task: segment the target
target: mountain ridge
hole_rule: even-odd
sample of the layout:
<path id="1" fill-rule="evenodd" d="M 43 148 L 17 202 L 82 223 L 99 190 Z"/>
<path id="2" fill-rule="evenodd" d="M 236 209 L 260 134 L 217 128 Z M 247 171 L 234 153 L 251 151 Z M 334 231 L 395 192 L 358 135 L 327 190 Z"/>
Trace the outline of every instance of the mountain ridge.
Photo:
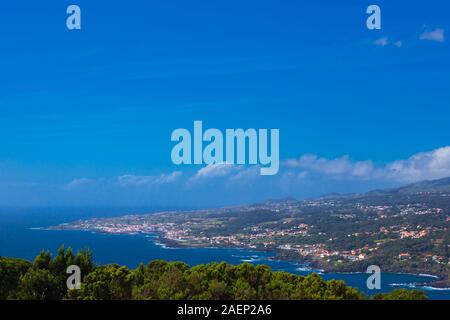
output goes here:
<path id="1" fill-rule="evenodd" d="M 320 196 L 319 199 L 333 199 L 340 198 L 344 199 L 355 198 L 361 198 L 369 196 L 386 196 L 399 194 L 406 195 L 410 194 L 427 193 L 450 192 L 450 177 L 443 178 L 432 180 L 424 180 L 416 182 L 400 187 L 385 189 L 376 189 L 372 190 L 362 193 L 331 193 Z"/>

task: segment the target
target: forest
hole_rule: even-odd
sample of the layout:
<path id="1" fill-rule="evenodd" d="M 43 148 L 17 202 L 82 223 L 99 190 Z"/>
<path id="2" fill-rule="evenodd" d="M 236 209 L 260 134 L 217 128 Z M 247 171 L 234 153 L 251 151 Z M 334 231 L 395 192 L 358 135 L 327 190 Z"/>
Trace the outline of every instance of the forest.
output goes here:
<path id="1" fill-rule="evenodd" d="M 115 264 L 105 265 L 95 265 L 91 250 L 80 250 L 75 254 L 71 248 L 65 249 L 63 245 L 54 257 L 47 251 L 42 251 L 32 262 L 21 259 L 0 257 L 0 300 L 59 300 L 63 299 L 76 300 L 361 300 L 365 299 L 384 300 L 426 300 L 426 296 L 423 291 L 398 289 L 386 294 L 380 294 L 369 298 L 356 289 L 345 285 L 344 281 L 332 280 L 326 281 L 314 273 L 305 277 L 283 272 L 275 272 L 265 265 L 254 265 L 247 263 L 234 266 L 226 263 L 213 263 L 191 267 L 185 263 L 157 260 L 133 269 Z M 67 267 L 76 265 L 81 269 L 82 281 L 80 289 L 67 289 Z"/>

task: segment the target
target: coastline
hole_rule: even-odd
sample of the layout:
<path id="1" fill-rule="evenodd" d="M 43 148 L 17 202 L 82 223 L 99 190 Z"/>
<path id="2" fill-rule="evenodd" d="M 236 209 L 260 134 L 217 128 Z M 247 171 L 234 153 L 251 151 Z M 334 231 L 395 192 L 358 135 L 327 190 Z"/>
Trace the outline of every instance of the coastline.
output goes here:
<path id="1" fill-rule="evenodd" d="M 120 233 L 102 232 L 97 230 L 85 229 L 72 229 L 58 228 L 62 226 L 67 226 L 67 224 L 62 225 L 38 228 L 32 228 L 36 230 L 67 231 L 78 231 L 95 233 L 109 235 L 126 235 L 133 236 L 140 235 L 145 237 L 151 239 L 154 244 L 168 250 L 180 248 L 187 249 L 239 249 L 270 253 L 271 255 L 270 259 L 277 261 L 284 261 L 288 262 L 299 263 L 308 267 L 300 271 L 306 271 L 315 272 L 319 274 L 366 274 L 365 270 L 356 270 L 343 268 L 334 268 L 329 265 L 322 263 L 316 259 L 296 259 L 280 254 L 281 250 L 265 248 L 249 247 L 239 247 L 223 245 L 217 246 L 209 246 L 176 240 L 165 237 L 163 232 L 141 233 L 143 232 L 130 233 L 126 232 Z M 387 268 L 383 273 L 391 273 L 414 276 L 429 277 L 430 281 L 415 283 L 405 283 L 393 284 L 400 286 L 406 286 L 412 288 L 422 288 L 422 290 L 450 290 L 450 283 L 444 276 L 425 273 L 420 271 L 416 272 L 406 272 L 399 270 Z"/>
<path id="2" fill-rule="evenodd" d="M 248 247 L 217 246 L 216 246 L 210 247 L 209 248 L 228 248 L 248 250 L 252 250 L 260 252 L 269 252 L 273 254 L 272 259 L 280 261 L 285 261 L 305 264 L 310 266 L 306 271 L 317 272 L 319 274 L 328 274 L 332 273 L 339 274 L 366 274 L 365 270 L 357 271 L 347 271 L 336 269 L 320 263 L 313 259 L 297 260 L 289 259 L 277 254 L 277 250 L 252 248 Z M 450 283 L 444 277 L 437 275 L 422 273 L 417 273 L 403 272 L 395 270 L 389 270 L 384 272 L 406 275 L 427 277 L 431 278 L 430 281 L 417 283 L 408 283 L 398 284 L 398 286 L 407 286 L 413 288 L 422 288 L 425 290 L 450 290 Z M 176 248 L 208 248 L 204 246 L 193 246 L 185 245 L 176 240 L 168 239 L 160 235 L 154 238 L 155 244 L 160 245 L 167 249 Z"/>

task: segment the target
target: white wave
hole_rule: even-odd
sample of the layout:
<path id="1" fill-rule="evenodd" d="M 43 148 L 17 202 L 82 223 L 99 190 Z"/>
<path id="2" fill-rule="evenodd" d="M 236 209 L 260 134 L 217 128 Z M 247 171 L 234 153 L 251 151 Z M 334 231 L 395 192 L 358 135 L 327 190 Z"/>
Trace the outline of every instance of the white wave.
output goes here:
<path id="1" fill-rule="evenodd" d="M 428 286 L 419 286 L 418 288 L 425 290 L 432 291 L 450 291 L 450 288 L 440 288 Z"/>
<path id="2" fill-rule="evenodd" d="M 406 287 L 414 289 L 419 289 L 429 291 L 450 291 L 450 288 L 440 288 L 429 286 L 427 286 L 415 283 L 390 283 L 389 286 L 396 287 Z"/>
<path id="3" fill-rule="evenodd" d="M 429 277 L 437 279 L 439 279 L 439 277 L 434 275 L 426 274 L 417 274 L 420 276 Z"/>
<path id="4" fill-rule="evenodd" d="M 254 262 L 261 261 L 261 259 L 258 259 L 252 258 L 250 259 L 242 259 L 239 261 L 244 262 L 252 263 Z"/>
<path id="5" fill-rule="evenodd" d="M 311 268 L 307 267 L 299 267 L 295 269 L 298 271 L 306 271 L 310 272 L 311 271 L 315 271 Z"/>

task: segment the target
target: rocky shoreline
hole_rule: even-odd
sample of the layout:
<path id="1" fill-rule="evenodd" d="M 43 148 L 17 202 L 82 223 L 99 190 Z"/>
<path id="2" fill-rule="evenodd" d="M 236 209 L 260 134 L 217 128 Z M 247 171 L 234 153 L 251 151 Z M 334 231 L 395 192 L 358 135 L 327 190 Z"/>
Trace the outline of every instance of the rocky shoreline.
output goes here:
<path id="1" fill-rule="evenodd" d="M 299 259 L 291 254 L 286 254 L 284 250 L 262 248 L 246 247 L 242 247 L 241 249 L 258 251 L 261 252 L 269 252 L 273 254 L 273 258 L 280 261 L 290 261 L 297 262 L 309 265 L 312 270 L 320 270 L 326 273 L 365 273 L 367 266 L 364 268 L 346 267 L 336 268 L 317 259 Z M 448 275 L 442 274 L 430 274 L 428 270 L 407 269 L 405 273 L 405 269 L 400 270 L 388 267 L 383 267 L 383 271 L 393 273 L 417 275 L 424 275 L 426 274 L 432 277 L 436 277 L 435 280 L 422 283 L 416 283 L 417 286 L 429 287 L 435 289 L 450 289 L 450 281 Z M 154 239 L 156 244 L 159 244 L 165 247 L 174 248 L 236 248 L 236 247 L 224 245 L 222 246 L 208 246 L 201 244 L 181 241 L 167 238 L 163 232 L 154 232 L 153 235 L 155 235 Z M 49 230 L 71 230 L 66 228 L 61 228 L 61 226 L 57 226 L 55 227 L 43 228 Z M 81 229 L 84 231 L 89 231 L 98 232 L 98 230 Z M 135 235 L 139 234 L 144 235 L 149 235 L 142 233 L 132 233 Z M 103 232 L 101 233 L 110 234 L 107 232 Z"/>
<path id="2" fill-rule="evenodd" d="M 337 269 L 313 259 L 302 259 L 304 260 L 288 258 L 276 250 L 252 248 L 241 248 L 247 250 L 253 250 L 263 252 L 269 252 L 273 253 L 273 258 L 282 261 L 292 261 L 310 265 L 312 270 L 320 270 L 326 273 L 364 273 L 367 271 L 361 269 L 356 271 L 352 269 Z M 450 289 L 450 280 L 444 275 L 437 275 L 421 273 L 420 271 L 414 272 L 405 272 L 403 270 L 387 269 L 384 271 L 394 273 L 416 275 L 416 276 L 425 275 L 432 277 L 435 279 L 428 282 L 418 283 L 414 283 L 417 286 L 429 287 L 435 289 Z M 189 244 L 166 238 L 161 235 L 158 236 L 157 241 L 165 246 L 173 248 L 205 248 L 205 246 Z M 233 248 L 235 247 L 223 246 L 216 246 L 213 248 Z"/>

